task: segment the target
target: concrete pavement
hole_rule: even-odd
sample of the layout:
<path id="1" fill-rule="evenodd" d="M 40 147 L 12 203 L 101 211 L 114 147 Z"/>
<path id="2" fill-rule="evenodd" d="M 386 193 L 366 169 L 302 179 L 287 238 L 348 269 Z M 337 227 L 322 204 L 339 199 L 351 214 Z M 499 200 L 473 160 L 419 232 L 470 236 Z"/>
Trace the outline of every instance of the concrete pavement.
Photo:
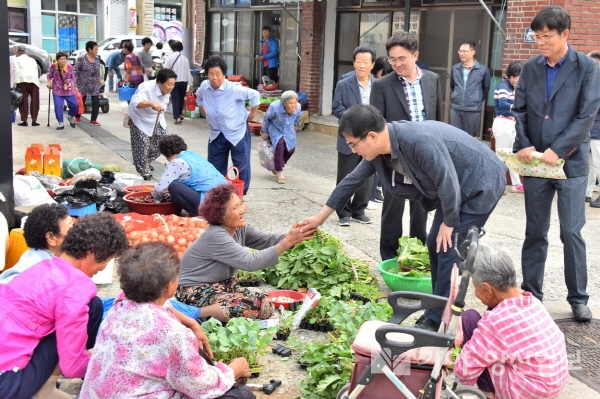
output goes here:
<path id="1" fill-rule="evenodd" d="M 336 163 L 335 138 L 310 131 L 300 131 L 298 135 L 298 146 L 285 171 L 287 184 L 283 185 L 277 184 L 274 175 L 259 166 L 257 150 L 258 136 L 252 137 L 252 178 L 249 193 L 244 198 L 248 208 L 247 219 L 253 224 L 268 232 L 281 232 L 289 230 L 293 223 L 317 212 L 325 202 L 329 194 L 335 186 Z M 54 130 L 57 124 L 52 112 L 50 120 L 51 128 L 46 128 L 47 104 L 42 104 L 38 127 L 21 127 L 13 124 L 13 162 L 15 170 L 24 166 L 24 150 L 32 142 L 61 143 L 64 158 L 85 157 L 102 164 L 119 164 L 124 172 L 135 173 L 128 151 L 129 130 L 122 126 L 123 113 L 127 107 L 127 103 L 118 101 L 116 94 L 107 94 L 110 101 L 110 112 L 99 116 L 100 127 L 89 125 L 89 114 L 84 115 L 83 122 L 74 129 L 67 125 L 63 131 Z M 502 199 L 486 225 L 487 236 L 481 241 L 488 245 L 505 248 L 513 259 L 520 277 L 520 255 L 525 227 L 523 195 L 508 192 Z M 566 292 L 563 275 L 562 245 L 560 241 L 557 213 L 554 206 L 549 237 L 549 251 L 546 269 L 544 305 L 555 319 L 571 317 L 570 308 L 565 300 Z M 323 226 L 324 230 L 342 239 L 352 255 L 369 260 L 374 271 L 379 261 L 379 248 L 380 210 L 366 211 L 373 221 L 370 225 L 353 224 L 349 227 L 340 227 L 334 214 Z M 600 247 L 597 243 L 600 229 L 600 210 L 586 206 L 587 223 L 582 231 L 587 245 L 590 306 L 596 317 L 600 317 Z M 171 114 L 167 114 L 168 131 L 183 137 L 191 150 L 196 151 L 206 156 L 208 137 L 207 123 L 204 119 L 187 119 L 180 125 L 174 125 Z M 565 398 L 577 396 L 582 399 L 598 397 L 598 393 L 571 377 L 568 388 L 560 397 Z M 467 297 L 467 306 L 482 310 L 482 306 L 472 293 Z M 166 160 L 162 157 L 155 162 L 155 177 L 159 177 Z M 42 86 L 40 95 L 42 99 L 47 98 L 46 88 Z M 381 282 L 380 289 L 387 291 L 387 287 Z M 405 225 L 408 225 L 408 215 L 405 215 Z"/>

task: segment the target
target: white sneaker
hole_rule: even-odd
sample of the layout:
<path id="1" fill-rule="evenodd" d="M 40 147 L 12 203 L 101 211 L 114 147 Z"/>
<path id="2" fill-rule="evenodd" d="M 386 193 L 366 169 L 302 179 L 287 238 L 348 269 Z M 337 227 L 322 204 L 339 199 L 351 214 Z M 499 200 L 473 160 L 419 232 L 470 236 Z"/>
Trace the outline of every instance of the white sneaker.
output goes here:
<path id="1" fill-rule="evenodd" d="M 62 130 L 64 129 L 64 125 L 63 122 L 59 122 L 58 125 L 59 126 L 55 129 L 58 130 Z"/>
<path id="2" fill-rule="evenodd" d="M 375 202 L 373 201 L 369 201 L 368 205 L 367 205 L 366 209 L 370 210 L 374 210 L 378 209 Z"/>

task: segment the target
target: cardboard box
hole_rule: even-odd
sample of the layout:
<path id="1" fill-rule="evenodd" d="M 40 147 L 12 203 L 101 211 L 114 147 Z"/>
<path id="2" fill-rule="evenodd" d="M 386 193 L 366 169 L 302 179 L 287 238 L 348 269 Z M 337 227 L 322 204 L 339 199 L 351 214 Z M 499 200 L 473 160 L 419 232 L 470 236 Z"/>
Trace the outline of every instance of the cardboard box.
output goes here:
<path id="1" fill-rule="evenodd" d="M 39 174 L 43 174 L 43 154 L 44 150 L 43 145 L 38 143 L 35 143 L 26 149 L 25 157 L 25 161 L 26 175 L 28 175 L 32 172 L 38 172 Z"/>
<path id="2" fill-rule="evenodd" d="M 52 175 L 62 177 L 62 147 L 58 144 L 50 144 L 44 152 L 43 161 L 43 168 L 44 174 L 48 175 Z"/>
<path id="3" fill-rule="evenodd" d="M 195 107 L 197 108 L 193 111 L 186 109 L 185 114 L 186 117 L 192 119 L 196 119 L 201 117 L 200 107 Z"/>

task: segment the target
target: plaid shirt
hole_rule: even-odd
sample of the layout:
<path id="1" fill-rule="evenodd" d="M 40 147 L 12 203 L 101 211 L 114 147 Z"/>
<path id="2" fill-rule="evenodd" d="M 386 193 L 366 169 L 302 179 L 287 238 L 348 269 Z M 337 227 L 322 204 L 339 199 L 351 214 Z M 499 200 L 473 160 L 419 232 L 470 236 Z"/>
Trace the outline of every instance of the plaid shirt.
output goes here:
<path id="1" fill-rule="evenodd" d="M 400 75 L 399 78 L 403 86 L 409 108 L 410 109 L 411 121 L 416 122 L 424 121 L 427 119 L 425 113 L 422 89 L 420 82 L 423 75 L 421 71 L 417 66 L 418 75 L 414 82 L 412 83 Z"/>
<path id="2" fill-rule="evenodd" d="M 494 386 L 496 399 L 524 399 L 555 398 L 566 385 L 569 373 L 567 356 L 564 336 L 541 303 L 528 292 L 524 292 L 522 297 L 506 299 L 493 309 L 486 312 L 474 331 L 472 338 L 465 344 L 455 364 L 455 374 L 461 383 L 473 386 L 485 368 L 489 370 Z"/>
<path id="3" fill-rule="evenodd" d="M 127 81 L 133 83 L 137 85 L 144 82 L 144 78 L 145 70 L 143 65 L 138 57 L 134 53 L 129 53 L 125 58 L 125 70 L 127 74 Z"/>

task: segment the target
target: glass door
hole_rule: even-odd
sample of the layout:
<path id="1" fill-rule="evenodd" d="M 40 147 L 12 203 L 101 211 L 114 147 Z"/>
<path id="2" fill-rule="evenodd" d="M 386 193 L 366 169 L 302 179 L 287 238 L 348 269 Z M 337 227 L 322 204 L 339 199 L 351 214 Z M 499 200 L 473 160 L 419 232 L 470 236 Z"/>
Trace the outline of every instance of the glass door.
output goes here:
<path id="1" fill-rule="evenodd" d="M 299 28 L 298 24 L 294 18 L 301 20 L 297 12 L 292 12 L 294 17 L 285 12 L 283 14 L 280 35 L 280 58 L 279 81 L 279 86 L 281 90 L 298 90 L 298 80 L 299 78 L 298 67 L 300 48 L 300 43 Z"/>
<path id="2" fill-rule="evenodd" d="M 452 65 L 460 61 L 458 54 L 460 43 L 466 40 L 472 40 L 476 42 L 476 59 L 487 66 L 489 47 L 490 21 L 483 9 L 445 8 L 421 9 L 419 52 L 419 60 L 426 64 L 430 70 L 439 74 L 441 80 L 444 110 L 444 121 L 449 123 L 450 109 L 450 73 Z"/>

